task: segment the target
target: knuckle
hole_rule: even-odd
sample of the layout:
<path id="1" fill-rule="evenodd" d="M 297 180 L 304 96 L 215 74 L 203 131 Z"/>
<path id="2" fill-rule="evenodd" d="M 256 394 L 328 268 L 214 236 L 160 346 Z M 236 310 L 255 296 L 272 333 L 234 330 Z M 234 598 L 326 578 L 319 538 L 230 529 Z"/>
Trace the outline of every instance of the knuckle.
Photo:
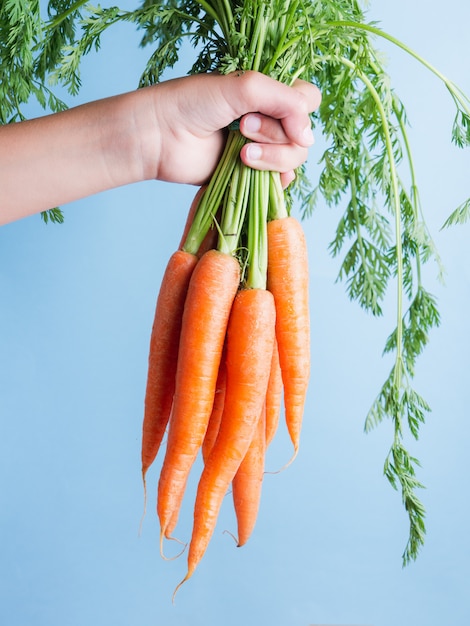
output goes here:
<path id="1" fill-rule="evenodd" d="M 258 73 L 251 70 L 237 72 L 237 76 L 240 80 L 240 88 L 244 95 L 247 105 L 252 105 L 259 98 L 260 80 L 260 76 Z"/>

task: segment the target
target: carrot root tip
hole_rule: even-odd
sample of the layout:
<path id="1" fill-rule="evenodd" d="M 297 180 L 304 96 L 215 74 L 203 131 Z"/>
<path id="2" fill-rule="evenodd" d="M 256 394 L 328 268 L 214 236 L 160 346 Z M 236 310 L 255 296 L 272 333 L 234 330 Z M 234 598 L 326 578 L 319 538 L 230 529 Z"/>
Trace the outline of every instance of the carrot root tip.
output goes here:
<path id="1" fill-rule="evenodd" d="M 184 542 L 175 537 L 170 536 L 166 536 L 163 530 L 160 535 L 160 554 L 162 558 L 166 561 L 172 561 L 177 559 L 183 554 L 188 544 Z M 164 552 L 163 548 L 163 544 L 165 539 L 171 540 L 176 542 L 183 546 L 182 550 L 172 557 L 167 557 Z"/>
<path id="2" fill-rule="evenodd" d="M 239 546 L 243 544 L 240 544 L 238 539 L 232 532 L 228 530 L 224 530 L 223 533 L 224 534 L 228 534 L 234 541 L 237 545 L 237 547 L 241 547 Z"/>
<path id="3" fill-rule="evenodd" d="M 172 598 L 172 604 L 175 604 L 175 601 L 176 595 L 179 590 L 186 581 L 190 578 L 192 574 L 188 572 L 181 582 L 177 585 L 173 593 Z"/>
<path id="4" fill-rule="evenodd" d="M 147 500 L 147 495 L 146 474 L 146 470 L 142 469 L 143 490 L 143 494 L 144 498 L 143 505 L 143 511 L 139 526 L 138 536 L 140 537 L 142 532 L 143 524 L 145 516 L 146 518 Z"/>
<path id="5" fill-rule="evenodd" d="M 280 471 L 282 471 L 285 469 L 286 469 L 293 463 L 297 456 L 299 449 L 298 445 L 295 445 L 294 450 L 294 452 L 290 460 L 282 467 Z"/>
<path id="6" fill-rule="evenodd" d="M 285 470 L 293 463 L 297 456 L 299 448 L 295 446 L 294 452 L 292 456 L 282 467 L 277 470 L 273 471 L 265 471 L 264 474 L 268 474 L 273 475 L 280 473 Z"/>

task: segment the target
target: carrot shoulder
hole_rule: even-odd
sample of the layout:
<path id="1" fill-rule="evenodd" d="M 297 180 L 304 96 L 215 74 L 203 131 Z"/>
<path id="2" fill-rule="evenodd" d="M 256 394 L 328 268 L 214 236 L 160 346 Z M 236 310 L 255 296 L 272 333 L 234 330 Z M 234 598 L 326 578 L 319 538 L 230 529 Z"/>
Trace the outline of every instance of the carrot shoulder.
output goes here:
<path id="1" fill-rule="evenodd" d="M 293 217 L 285 217 L 268 222 L 268 267 L 267 282 L 268 288 L 273 294 L 276 305 L 276 335 L 279 351 L 279 356 L 284 388 L 284 400 L 287 426 L 294 448 L 294 456 L 298 451 L 303 413 L 310 372 L 310 326 L 308 292 L 308 262 L 306 241 L 301 224 Z"/>
<path id="2" fill-rule="evenodd" d="M 170 421 L 167 446 L 159 481 L 157 507 L 161 528 L 161 539 L 168 534 L 168 524 L 174 525 L 182 499 L 188 475 L 202 444 L 213 406 L 217 379 L 230 310 L 239 285 L 240 273 L 238 261 L 233 257 L 211 249 L 198 262 L 191 278 L 185 303 L 181 331 L 172 414 Z"/>
<path id="3" fill-rule="evenodd" d="M 272 293 L 261 289 L 247 289 L 239 292 L 235 299 L 230 317 L 227 334 L 227 380 L 224 409 L 217 439 L 205 464 L 198 486 L 194 511 L 194 526 L 188 554 L 188 567 L 187 574 L 183 582 L 191 576 L 206 550 L 214 529 L 222 501 L 250 445 L 256 424 L 264 405 L 274 341 L 275 308 Z"/>

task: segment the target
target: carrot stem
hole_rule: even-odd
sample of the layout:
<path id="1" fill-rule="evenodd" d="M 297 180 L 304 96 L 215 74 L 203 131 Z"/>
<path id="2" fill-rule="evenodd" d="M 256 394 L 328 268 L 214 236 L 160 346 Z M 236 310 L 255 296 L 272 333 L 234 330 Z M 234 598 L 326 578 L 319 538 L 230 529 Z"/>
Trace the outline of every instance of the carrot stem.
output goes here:
<path id="1" fill-rule="evenodd" d="M 246 287 L 251 288 L 266 289 L 267 277 L 268 256 L 267 243 L 267 221 L 269 202 L 269 172 L 257 170 L 251 170 L 251 191 L 249 201 L 248 232 L 248 248 L 249 252 L 248 269 Z"/>
<path id="2" fill-rule="evenodd" d="M 247 141 L 239 131 L 229 131 L 227 141 L 222 156 L 216 169 L 200 202 L 194 218 L 193 222 L 183 246 L 183 250 L 196 255 L 209 229 L 213 223 L 215 216 L 222 202 L 231 178 L 237 163 L 240 151 L 243 145 Z"/>
<path id="3" fill-rule="evenodd" d="M 282 187 L 279 173 L 275 172 L 270 172 L 269 183 L 269 208 L 268 219 L 270 220 L 281 219 L 285 217 L 288 217 L 289 213 L 286 205 L 284 193 Z"/>
<path id="4" fill-rule="evenodd" d="M 237 159 L 230 184 L 225 199 L 221 223 L 221 231 L 219 235 L 218 250 L 227 254 L 233 255 L 238 249 L 247 208 L 250 188 L 250 169 Z"/>

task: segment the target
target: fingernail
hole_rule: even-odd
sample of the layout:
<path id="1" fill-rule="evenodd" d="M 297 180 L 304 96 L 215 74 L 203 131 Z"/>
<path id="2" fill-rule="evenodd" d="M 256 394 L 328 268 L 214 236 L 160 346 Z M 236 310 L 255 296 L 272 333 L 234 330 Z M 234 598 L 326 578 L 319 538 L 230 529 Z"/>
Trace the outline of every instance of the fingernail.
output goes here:
<path id="1" fill-rule="evenodd" d="M 256 144 L 248 144 L 246 150 L 246 154 L 247 158 L 251 161 L 256 161 L 260 159 L 262 155 L 262 151 L 261 147 Z"/>
<path id="2" fill-rule="evenodd" d="M 259 117 L 255 115 L 248 115 L 245 117 L 244 124 L 245 128 L 248 132 L 252 132 L 254 133 L 259 131 L 261 127 L 261 121 Z"/>
<path id="3" fill-rule="evenodd" d="M 312 126 L 306 126 L 303 132 L 303 138 L 306 144 L 310 145 L 314 143 L 314 138 L 313 131 L 311 127 Z"/>

